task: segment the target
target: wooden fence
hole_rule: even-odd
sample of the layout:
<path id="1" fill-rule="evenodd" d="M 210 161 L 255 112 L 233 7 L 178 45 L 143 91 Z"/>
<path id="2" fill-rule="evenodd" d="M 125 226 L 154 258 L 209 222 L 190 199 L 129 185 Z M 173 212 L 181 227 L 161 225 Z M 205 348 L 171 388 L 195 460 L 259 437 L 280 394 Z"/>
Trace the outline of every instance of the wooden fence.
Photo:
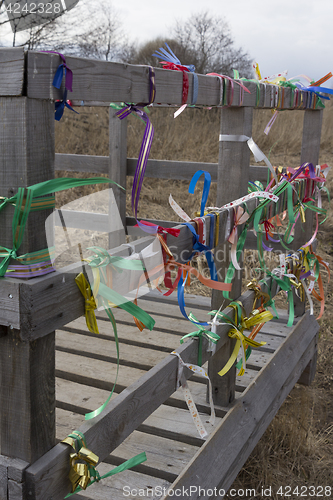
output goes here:
<path id="1" fill-rule="evenodd" d="M 81 262 L 67 268 L 33 279 L 2 278 L 0 286 L 0 439 L 1 445 L 0 468 L 0 500 L 54 500 L 63 498 L 69 491 L 68 468 L 69 447 L 55 441 L 55 330 L 84 314 L 84 300 L 74 280 L 75 273 L 81 271 Z M 122 186 L 126 186 L 126 176 L 134 173 L 136 160 L 126 158 L 126 120 L 120 121 L 111 108 L 109 122 L 110 152 L 109 157 L 55 154 L 54 135 L 54 101 L 63 97 L 63 86 L 59 91 L 51 85 L 60 60 L 56 54 L 33 52 L 24 53 L 22 49 L 0 49 L 0 194 L 5 197 L 13 196 L 19 187 L 32 185 L 53 178 L 56 170 L 104 173 Z M 302 317 L 263 376 L 258 377 L 253 401 L 247 400 L 233 409 L 234 413 L 205 444 L 196 458 L 179 477 L 177 485 L 189 485 L 194 470 L 200 470 L 200 486 L 223 485 L 229 487 L 242 465 L 289 392 L 307 366 L 309 383 L 315 366 L 317 323 L 304 310 L 303 304 L 297 304 L 297 314 Z M 81 427 L 88 445 L 102 460 L 175 391 L 177 358 L 169 355 L 145 376 L 115 399 L 102 414 Z M 68 57 L 67 64 L 74 73 L 73 93 L 69 96 L 75 106 L 109 106 L 110 102 L 149 102 L 149 69 L 145 67 Z M 248 180 L 266 179 L 266 167 L 249 167 L 250 152 L 246 142 L 221 142 L 218 164 L 149 160 L 145 176 L 169 179 L 189 179 L 198 168 L 209 171 L 218 186 L 216 205 L 221 206 L 247 193 Z M 235 84 L 233 101 L 230 107 L 221 107 L 221 134 L 251 136 L 253 108 L 276 108 L 276 92 L 280 109 L 293 109 L 295 105 L 290 89 L 248 81 L 244 84 L 251 92 L 241 95 L 239 86 Z M 229 327 L 219 325 L 217 332 L 220 337 L 214 357 L 207 350 L 207 340 L 203 340 L 203 362 L 208 361 L 216 404 L 227 405 L 233 399 L 235 390 L 235 368 L 222 378 L 216 375 L 229 358 L 234 343 L 227 335 Z M 322 117 L 322 111 L 313 108 L 315 103 L 310 92 L 300 91 L 297 107 L 305 110 L 300 162 L 318 163 Z M 182 105 L 182 73 L 155 68 L 156 103 Z M 20 253 L 29 253 L 46 247 L 44 224 L 50 211 L 30 213 Z M 199 75 L 197 105 L 218 106 L 221 102 L 221 78 Z M 168 237 L 168 245 L 186 261 L 193 248 L 193 235 L 186 226 L 180 226 L 180 237 Z M 9 206 L 0 214 L 1 246 L 11 249 L 13 208 Z M 196 363 L 199 344 L 193 339 L 177 349 L 185 362 Z M 130 229 L 134 220 L 126 217 L 126 194 L 117 190 L 116 198 L 122 222 Z M 309 215 L 304 233 L 296 227 L 295 250 L 311 234 L 312 219 Z M 224 250 L 227 212 L 220 212 L 219 247 L 215 250 Z M 248 314 L 251 310 L 255 292 L 250 291 L 239 297 Z M 146 247 L 153 237 L 147 236 L 132 243 L 137 251 Z M 232 297 L 237 298 L 241 295 L 241 279 L 238 275 L 234 281 Z M 220 460 L 222 451 L 228 463 L 219 470 L 207 466 Z M 219 308 L 221 301 L 221 292 L 213 292 L 212 307 Z M 123 246 L 112 249 L 112 254 L 127 257 L 128 249 Z M 189 73 L 189 97 L 192 93 L 193 75 Z M 205 216 L 206 230 L 209 235 L 210 218 Z M 224 274 L 228 262 L 217 264 Z M 251 248 L 255 241 L 250 237 L 247 246 Z M 134 404 L 135 414 L 130 410 Z"/>

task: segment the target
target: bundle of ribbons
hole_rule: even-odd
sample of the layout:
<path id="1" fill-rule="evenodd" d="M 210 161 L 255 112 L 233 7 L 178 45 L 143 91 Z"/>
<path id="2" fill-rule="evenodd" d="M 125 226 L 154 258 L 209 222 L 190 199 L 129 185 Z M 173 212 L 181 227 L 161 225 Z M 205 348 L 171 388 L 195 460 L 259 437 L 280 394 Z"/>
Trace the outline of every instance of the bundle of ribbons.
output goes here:
<path id="1" fill-rule="evenodd" d="M 229 336 L 236 339 L 236 345 L 229 361 L 219 372 L 222 377 L 236 362 L 241 376 L 252 349 L 263 344 L 254 340 L 263 324 L 274 317 L 267 307 L 277 315 L 271 291 L 273 282 L 287 295 L 290 304 L 288 326 L 293 324 L 293 291 L 303 300 L 308 299 L 311 313 L 313 309 L 312 296 L 321 302 L 320 318 L 324 312 L 324 297 L 320 265 L 329 272 L 328 265 L 311 249 L 319 226 L 319 216 L 326 216 L 321 201 L 322 192 L 326 191 L 325 182 L 328 169 L 327 165 L 316 166 L 306 162 L 298 168 L 273 168 L 263 153 L 259 152 L 271 171 L 266 188 L 259 182 L 250 183 L 248 194 L 222 207 L 206 207 L 211 181 L 209 173 L 201 170 L 194 175 L 189 186 L 189 193 L 193 193 L 199 179 L 203 176 L 204 182 L 200 209 L 193 218 L 189 217 L 170 196 L 170 205 L 184 221 L 193 238 L 192 251 L 187 264 L 177 262 L 167 244 L 168 235 L 178 237 L 180 229 L 162 227 L 138 219 L 138 203 L 154 134 L 154 129 L 149 119 L 146 106 L 154 102 L 156 93 L 154 68 L 149 67 L 149 89 L 147 102 L 135 104 L 127 103 L 116 112 L 120 120 L 133 113 L 143 121 L 145 128 L 135 173 L 132 192 L 132 210 L 138 226 L 146 233 L 156 236 L 161 246 L 163 262 L 152 271 L 153 283 L 166 296 L 177 290 L 180 312 L 198 329 L 181 339 L 198 338 L 198 365 L 189 365 L 190 369 L 207 378 L 207 374 L 201 369 L 202 337 L 208 337 L 212 352 L 219 339 L 215 329 L 217 324 L 230 325 Z M 25 188 L 20 188 L 15 196 L 1 199 L 0 212 L 9 204 L 15 205 L 12 248 L 0 247 L 0 276 L 34 277 L 53 271 L 52 248 L 22 255 L 18 253 L 23 237 L 26 222 L 30 211 L 54 208 L 54 192 L 72 187 L 96 183 L 113 183 L 109 178 L 79 179 L 56 179 Z M 101 247 L 91 247 L 92 256 L 86 260 L 93 278 L 90 284 L 84 271 L 75 279 L 84 298 L 87 325 L 90 331 L 99 333 L 94 310 L 100 305 L 104 307 L 112 325 L 116 344 L 119 370 L 119 347 L 116 323 L 111 307 L 121 307 L 133 316 L 139 329 L 154 327 L 154 320 L 137 305 L 137 297 L 131 302 L 120 295 L 112 287 L 113 275 L 127 269 L 138 271 L 143 275 L 138 281 L 138 289 L 146 276 L 147 271 L 141 261 L 114 257 Z M 247 231 L 251 228 L 256 232 L 260 265 L 266 276 L 271 278 L 269 287 L 266 280 L 249 283 L 249 288 L 255 291 L 256 300 L 260 298 L 259 308 L 254 303 L 252 311 L 247 318 L 240 302 L 234 301 L 230 305 L 234 313 L 233 318 L 220 310 L 210 312 L 214 320 L 201 322 L 191 313 L 187 314 L 185 307 L 185 288 L 190 275 L 194 275 L 203 285 L 223 292 L 224 297 L 228 299 L 235 270 L 240 268 L 239 262 Z M 320 86 L 330 75 L 304 88 L 297 79 L 286 80 L 285 75 L 279 75 L 273 79 L 262 79 L 256 66 L 256 81 L 278 86 L 276 108 L 283 107 L 284 88 L 291 87 L 294 105 L 319 106 L 326 90 Z M 221 212 L 227 210 L 230 216 L 230 230 L 226 237 L 232 245 L 230 265 L 224 283 L 218 281 L 212 249 L 219 245 L 219 219 Z M 198 81 L 194 66 L 183 66 L 167 45 L 168 52 L 162 48 L 155 55 L 163 59 L 163 68 L 183 72 L 182 111 L 187 103 L 189 86 L 188 73 L 193 73 L 193 89 L 191 105 L 196 105 L 198 93 Z M 316 228 L 312 237 L 296 251 L 290 250 L 295 225 L 299 217 L 304 223 L 307 209 L 316 215 Z M 65 107 L 70 107 L 67 102 L 67 90 L 72 90 L 72 74 L 61 54 L 62 62 L 55 75 L 54 84 L 59 89 L 64 75 L 66 80 L 63 100 L 56 104 L 56 119 L 60 119 Z M 236 82 L 223 75 L 211 74 L 221 79 L 221 106 L 231 106 L 233 99 L 234 82 L 240 86 L 242 95 L 247 89 L 240 79 Z M 270 272 L 265 262 L 264 252 L 273 250 L 268 246 L 270 241 L 279 242 L 284 250 L 280 257 L 280 265 Z M 210 277 L 203 276 L 190 262 L 199 253 L 203 253 L 207 261 Z M 195 408 L 189 404 L 190 394 L 180 370 L 178 380 L 183 387 L 191 413 L 195 414 Z M 308 90 L 314 102 L 298 103 L 299 90 Z M 86 415 L 86 419 L 92 418 L 103 411 L 111 398 L 116 382 L 109 397 L 100 408 Z M 251 150 L 258 155 L 258 149 L 252 139 L 244 136 Z M 246 204 L 251 200 L 258 200 L 255 208 L 250 214 Z M 92 463 L 88 460 L 87 470 L 94 474 L 95 456 Z M 196 422 L 199 433 L 203 438 L 205 432 L 200 423 Z M 161 270 L 164 276 L 165 291 L 160 288 Z M 82 453 L 71 459 L 74 465 L 77 458 L 85 460 Z M 81 480 L 75 475 L 74 491 Z M 247 329 L 253 331 L 247 336 L 242 332 Z M 80 484 L 87 484 L 87 474 Z M 71 445 L 75 450 L 75 444 L 72 435 Z M 209 219 L 209 232 L 205 229 Z M 237 229 L 243 226 L 240 236 Z M 181 369 L 185 364 L 179 359 Z M 280 234 L 284 225 L 284 235 Z M 172 271 L 177 275 L 172 279 Z M 318 284 L 319 292 L 314 289 Z"/>

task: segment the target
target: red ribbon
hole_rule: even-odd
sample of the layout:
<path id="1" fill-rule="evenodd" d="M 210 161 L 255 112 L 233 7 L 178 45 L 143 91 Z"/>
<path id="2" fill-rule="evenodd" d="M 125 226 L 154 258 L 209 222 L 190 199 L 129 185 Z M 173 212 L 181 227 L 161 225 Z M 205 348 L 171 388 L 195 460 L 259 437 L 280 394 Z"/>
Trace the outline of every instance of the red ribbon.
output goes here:
<path id="1" fill-rule="evenodd" d="M 262 223 L 264 224 L 264 228 L 266 233 L 266 240 L 268 240 L 268 234 L 270 234 L 270 236 L 273 236 L 272 229 L 274 229 L 274 226 L 270 221 L 266 220 Z"/>
<path id="2" fill-rule="evenodd" d="M 189 87 L 189 81 L 187 73 L 189 72 L 188 68 L 184 66 L 165 61 L 161 61 L 162 66 L 163 64 L 163 69 L 166 69 L 178 71 L 182 71 L 183 73 L 183 82 L 182 99 L 182 103 L 183 105 L 187 103 Z"/>
<path id="3" fill-rule="evenodd" d="M 180 232 L 180 229 L 174 228 L 167 228 L 157 225 L 154 224 L 150 222 L 142 220 L 140 220 L 140 224 L 144 224 L 150 226 L 155 226 L 156 228 L 156 233 L 159 234 L 165 234 L 167 233 L 173 236 L 178 237 Z M 139 227 L 139 225 L 137 224 L 133 227 Z"/>

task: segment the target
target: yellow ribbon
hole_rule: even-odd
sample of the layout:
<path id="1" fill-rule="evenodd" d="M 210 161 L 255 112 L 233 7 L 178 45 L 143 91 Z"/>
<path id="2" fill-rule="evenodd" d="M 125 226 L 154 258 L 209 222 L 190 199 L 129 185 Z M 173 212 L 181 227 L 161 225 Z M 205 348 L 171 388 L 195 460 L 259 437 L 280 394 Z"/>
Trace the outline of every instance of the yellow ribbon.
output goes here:
<path id="1" fill-rule="evenodd" d="M 237 375 L 241 376 L 244 374 L 246 366 L 246 346 L 257 347 L 262 346 L 266 344 L 266 342 L 256 342 L 243 334 L 244 329 L 250 329 L 254 326 L 261 323 L 265 323 L 273 318 L 273 315 L 268 311 L 259 312 L 258 310 L 253 310 L 250 316 L 244 318 L 242 315 L 239 322 L 238 320 L 238 304 L 235 302 L 228 305 L 235 309 L 235 323 L 230 321 L 233 327 L 231 329 L 228 333 L 228 337 L 237 339 L 234 349 L 227 363 L 222 370 L 217 373 L 221 376 L 227 373 L 237 360 L 237 356 L 241 347 L 243 352 L 242 361 L 242 367 Z M 224 314 L 218 312 L 217 316 L 227 319 Z"/>
<path id="2" fill-rule="evenodd" d="M 254 291 L 255 292 L 255 296 L 252 309 L 256 309 L 256 304 L 258 299 L 262 298 L 263 300 L 262 304 L 263 303 L 270 301 L 270 297 L 269 294 L 262 291 L 259 285 L 255 279 L 253 279 L 247 284 L 247 288 Z"/>
<path id="3" fill-rule="evenodd" d="M 76 276 L 75 281 L 83 296 L 85 300 L 85 313 L 86 323 L 88 328 L 91 333 L 99 334 L 98 325 L 97 327 L 97 322 L 94 310 L 97 309 L 97 305 L 89 283 L 88 282 L 84 274 L 80 272 L 80 274 Z"/>
<path id="4" fill-rule="evenodd" d="M 69 478 L 72 484 L 72 494 L 80 486 L 84 491 L 91 481 L 91 478 L 95 478 L 95 480 L 99 480 L 100 477 L 98 472 L 95 468 L 99 461 L 99 457 L 85 447 L 84 435 L 75 431 L 62 441 L 63 443 L 68 444 L 76 451 L 70 454 L 70 469 Z M 76 448 L 77 442 L 84 444 L 77 453 Z"/>

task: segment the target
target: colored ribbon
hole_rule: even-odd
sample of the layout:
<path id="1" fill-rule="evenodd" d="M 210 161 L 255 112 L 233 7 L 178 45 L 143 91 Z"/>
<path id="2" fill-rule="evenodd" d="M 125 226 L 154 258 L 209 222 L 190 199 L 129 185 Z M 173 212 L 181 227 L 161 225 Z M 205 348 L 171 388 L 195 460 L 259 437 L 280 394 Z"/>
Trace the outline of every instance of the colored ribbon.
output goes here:
<path id="1" fill-rule="evenodd" d="M 235 312 L 235 319 L 233 320 L 227 315 L 225 313 L 217 311 L 211 311 L 209 314 L 215 315 L 224 320 L 218 324 L 230 325 L 232 327 L 227 334 L 231 338 L 236 338 L 236 344 L 229 360 L 226 364 L 218 373 L 221 376 L 225 375 L 235 363 L 239 351 L 242 350 L 242 367 L 237 375 L 241 376 L 244 374 L 246 367 L 246 348 L 248 345 L 252 347 L 257 347 L 265 345 L 265 342 L 257 342 L 243 334 L 243 329 L 250 329 L 255 325 L 262 323 L 265 323 L 273 318 L 273 315 L 268 311 L 259 312 L 258 310 L 254 310 L 248 318 L 242 316 L 242 304 L 239 302 L 231 302 L 228 307 L 233 308 Z"/>
<path id="2" fill-rule="evenodd" d="M 75 187 L 94 184 L 107 183 L 112 183 L 119 187 L 123 188 L 109 178 L 97 177 L 95 178 L 80 179 L 72 178 L 59 178 L 46 181 L 24 188 L 18 188 L 18 193 L 9 198 L 1 197 L 0 206 L 0 212 L 8 204 L 14 205 L 15 207 L 12 225 L 13 241 L 13 247 L 9 249 L 5 247 L 0 247 L 0 257 L 4 257 L 0 265 L 0 277 L 4 276 L 12 259 L 17 260 L 24 264 L 29 263 L 31 258 L 36 264 L 45 261 L 48 253 L 47 249 L 29 254 L 25 254 L 18 257 L 17 253 L 22 242 L 25 228 L 30 211 L 33 204 L 33 200 L 38 201 L 33 210 L 50 208 L 50 199 L 48 199 L 45 204 L 40 203 L 40 198 L 46 195 Z M 50 272 L 54 270 L 47 259 L 46 266 L 42 268 L 43 275 L 45 270 Z M 37 272 L 39 266 L 35 266 Z M 11 268 L 11 272 L 15 269 Z"/>
<path id="3" fill-rule="evenodd" d="M 181 345 L 185 339 L 190 338 L 198 338 L 199 342 L 198 349 L 198 364 L 201 368 L 202 364 L 202 337 L 205 336 L 210 342 L 217 343 L 220 338 L 216 333 L 209 330 L 205 329 L 202 325 L 191 312 L 187 318 L 193 323 L 198 326 L 199 329 L 197 331 L 184 335 L 180 340 Z M 210 323 L 206 323 L 207 325 Z"/>
<path id="4" fill-rule="evenodd" d="M 85 300 L 85 313 L 86 323 L 88 328 L 91 333 L 99 334 L 96 317 L 94 312 L 97 307 L 96 302 L 92 294 L 91 288 L 86 278 L 83 273 L 81 273 L 75 277 L 75 281 L 81 292 Z"/>
<path id="5" fill-rule="evenodd" d="M 238 231 L 237 227 L 247 221 L 249 217 L 249 215 L 242 207 L 238 206 L 237 209 L 234 209 L 234 225 L 229 237 L 228 240 L 232 245 L 231 248 L 231 257 L 234 267 L 238 270 L 242 270 L 238 264 L 236 257 L 236 250 L 238 238 Z"/>
<path id="6" fill-rule="evenodd" d="M 134 113 L 142 119 L 146 124 L 143 138 L 137 163 L 133 182 L 131 203 L 134 216 L 141 229 L 147 233 L 154 234 L 154 228 L 151 228 L 146 225 L 139 222 L 137 218 L 137 213 L 139 200 L 144 177 L 147 163 L 150 152 L 154 134 L 154 129 L 146 113 L 137 106 L 127 104 L 126 107 L 116 113 L 116 114 L 121 120 L 127 117 L 129 114 Z"/>
<path id="7" fill-rule="evenodd" d="M 189 369 L 194 373 L 208 380 L 208 390 L 211 414 L 209 421 L 210 425 L 214 425 L 215 419 L 215 412 L 212 395 L 212 387 L 210 379 L 208 375 L 204 369 L 199 366 L 192 364 L 184 363 L 180 355 L 175 350 L 171 354 L 178 356 L 178 367 L 176 387 L 177 389 L 181 386 L 183 390 L 185 400 L 191 414 L 192 418 L 200 437 L 204 439 L 208 434 L 202 422 L 195 404 L 186 379 L 184 375 L 184 369 L 185 367 Z"/>
<path id="8" fill-rule="evenodd" d="M 143 452 L 128 460 L 113 469 L 109 472 L 101 476 L 96 469 L 99 459 L 100 458 L 87 448 L 84 435 L 78 431 L 73 431 L 69 436 L 62 441 L 62 443 L 67 444 L 74 449 L 74 453 L 70 453 L 70 472 L 69 477 L 72 484 L 72 492 L 65 497 L 65 499 L 85 489 L 90 486 L 95 482 L 111 476 L 134 467 L 147 460 L 146 454 Z"/>
<path id="9" fill-rule="evenodd" d="M 187 72 L 192 72 L 193 76 L 193 91 L 191 101 L 192 106 L 196 103 L 198 94 L 198 78 L 195 72 L 195 67 L 192 65 L 182 65 L 179 59 L 175 55 L 167 43 L 165 42 L 168 51 L 162 47 L 154 53 L 152 55 L 163 60 L 159 62 L 163 65 L 163 69 L 166 69 L 178 71 L 182 71 L 183 75 L 182 105 L 180 109 L 174 114 L 175 119 L 185 108 L 187 104 L 189 85 Z"/>

